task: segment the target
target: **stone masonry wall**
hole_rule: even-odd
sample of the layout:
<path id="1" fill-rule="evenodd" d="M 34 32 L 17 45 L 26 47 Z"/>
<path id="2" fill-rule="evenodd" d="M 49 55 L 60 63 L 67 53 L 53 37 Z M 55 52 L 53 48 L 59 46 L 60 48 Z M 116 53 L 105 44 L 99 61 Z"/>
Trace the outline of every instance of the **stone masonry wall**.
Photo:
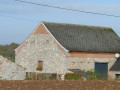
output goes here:
<path id="1" fill-rule="evenodd" d="M 24 80 L 25 78 L 26 73 L 24 72 L 24 68 L 23 68 L 20 66 L 14 63 L 9 60 L 8 60 L 5 58 L 1 56 L 0 57 L 0 79 L 9 80 Z"/>
<path id="2" fill-rule="evenodd" d="M 34 72 L 38 71 L 36 69 L 38 66 L 38 61 L 43 61 L 43 70 L 38 72 L 43 73 L 65 73 L 67 69 L 67 61 L 64 54 L 62 52 L 60 48 L 59 49 L 55 41 L 51 36 L 50 34 L 32 34 L 26 41 L 24 46 L 16 56 L 15 62 L 25 68 L 26 68 L 26 72 Z"/>
<path id="3" fill-rule="evenodd" d="M 110 69 L 112 67 L 116 60 L 116 58 L 68 58 L 69 64 L 68 68 L 71 69 L 78 69 L 82 70 L 86 72 L 86 71 L 93 70 L 94 72 L 95 68 L 95 62 L 102 63 L 108 63 L 108 77 L 112 79 L 115 78 L 115 72 L 111 72 Z"/>
<path id="4" fill-rule="evenodd" d="M 94 70 L 95 66 L 95 62 L 102 63 L 108 63 L 108 70 L 110 70 L 110 69 L 115 62 L 117 60 L 114 58 L 69 58 L 68 62 L 69 60 L 69 68 L 72 69 L 77 69 L 75 68 L 80 69 L 84 71 L 93 70 Z"/>

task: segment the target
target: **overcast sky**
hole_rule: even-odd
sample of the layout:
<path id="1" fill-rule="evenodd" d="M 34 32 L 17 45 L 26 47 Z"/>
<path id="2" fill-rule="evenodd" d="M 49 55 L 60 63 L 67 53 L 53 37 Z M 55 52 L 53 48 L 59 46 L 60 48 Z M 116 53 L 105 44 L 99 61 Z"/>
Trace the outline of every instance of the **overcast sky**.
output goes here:
<path id="1" fill-rule="evenodd" d="M 120 36 L 120 18 L 103 16 L 97 15 L 88 14 L 77 12 L 63 10 L 50 8 L 41 6 L 39 6 L 28 4 L 23 3 L 12 0 L 0 0 L 0 44 L 10 44 L 11 42 L 22 43 L 34 30 L 37 26 L 41 21 L 55 22 L 62 23 L 68 23 L 86 25 L 99 26 L 108 27 L 112 27 L 116 33 Z M 62 7 L 73 9 L 88 11 L 99 13 L 112 14 L 119 16 L 120 16 L 120 0 L 23 0 L 26 1 L 30 1 L 36 3 L 45 4 Z M 10 16 L 27 19 L 35 20 L 40 22 L 30 21 L 25 20 L 6 17 L 4 16 Z"/>

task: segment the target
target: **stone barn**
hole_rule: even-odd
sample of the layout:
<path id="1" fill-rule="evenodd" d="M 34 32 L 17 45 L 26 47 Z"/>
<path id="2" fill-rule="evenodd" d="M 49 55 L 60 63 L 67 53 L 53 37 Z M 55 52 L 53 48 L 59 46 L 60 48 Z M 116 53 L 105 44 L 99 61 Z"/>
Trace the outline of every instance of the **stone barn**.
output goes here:
<path id="1" fill-rule="evenodd" d="M 107 27 L 87 26 L 82 25 L 66 24 L 60 23 L 42 22 L 28 38 L 15 50 L 16 52 L 16 56 L 15 63 L 25 68 L 27 73 L 28 72 L 51 73 L 64 74 L 70 72 L 74 72 L 74 70 L 83 71 L 85 72 L 91 70 L 95 71 L 101 74 L 103 74 L 109 76 L 109 78 L 114 78 L 120 74 L 120 71 L 115 69 L 110 69 L 114 66 L 118 59 L 115 56 L 116 53 L 120 54 L 120 39 L 118 35 L 114 32 L 112 28 Z"/>
<path id="2" fill-rule="evenodd" d="M 25 72 L 24 73 L 25 69 L 19 65 L 16 64 L 7 59 L 2 56 L 0 56 L 0 80 L 24 80 L 25 78 L 26 73 Z"/>

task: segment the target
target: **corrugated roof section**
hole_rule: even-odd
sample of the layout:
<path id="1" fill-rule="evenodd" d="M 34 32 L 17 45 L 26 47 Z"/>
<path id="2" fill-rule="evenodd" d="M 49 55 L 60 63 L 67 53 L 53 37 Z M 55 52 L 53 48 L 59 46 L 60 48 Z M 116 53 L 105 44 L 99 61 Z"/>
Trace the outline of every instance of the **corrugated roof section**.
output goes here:
<path id="1" fill-rule="evenodd" d="M 120 58 L 118 58 L 116 62 L 114 64 L 110 69 L 110 71 L 120 71 Z"/>
<path id="2" fill-rule="evenodd" d="M 72 24 L 65 24 L 57 23 L 43 22 L 44 24 L 55 38 L 56 38 L 61 45 L 70 51 L 74 51 L 87 52 L 107 52 L 111 53 L 116 52 L 120 52 L 120 39 L 118 35 L 112 30 L 112 28 L 99 27 L 93 26 L 76 25 Z"/>

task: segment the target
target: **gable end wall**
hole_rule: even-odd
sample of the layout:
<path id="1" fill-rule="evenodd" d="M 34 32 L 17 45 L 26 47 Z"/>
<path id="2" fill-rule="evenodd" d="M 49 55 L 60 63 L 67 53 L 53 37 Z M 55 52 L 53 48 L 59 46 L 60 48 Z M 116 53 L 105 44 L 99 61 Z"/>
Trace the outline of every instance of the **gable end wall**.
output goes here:
<path id="1" fill-rule="evenodd" d="M 43 70 L 38 72 L 43 73 L 63 73 L 65 72 L 67 67 L 67 63 L 65 52 L 56 41 L 50 34 L 46 29 L 43 24 L 39 24 L 41 25 L 39 26 L 38 27 L 29 37 L 21 46 L 19 46 L 18 50 L 16 52 L 16 57 L 15 62 L 20 65 L 24 67 L 25 69 L 26 67 L 26 72 L 34 72 L 38 71 L 36 69 L 38 65 L 38 61 L 43 61 Z"/>

